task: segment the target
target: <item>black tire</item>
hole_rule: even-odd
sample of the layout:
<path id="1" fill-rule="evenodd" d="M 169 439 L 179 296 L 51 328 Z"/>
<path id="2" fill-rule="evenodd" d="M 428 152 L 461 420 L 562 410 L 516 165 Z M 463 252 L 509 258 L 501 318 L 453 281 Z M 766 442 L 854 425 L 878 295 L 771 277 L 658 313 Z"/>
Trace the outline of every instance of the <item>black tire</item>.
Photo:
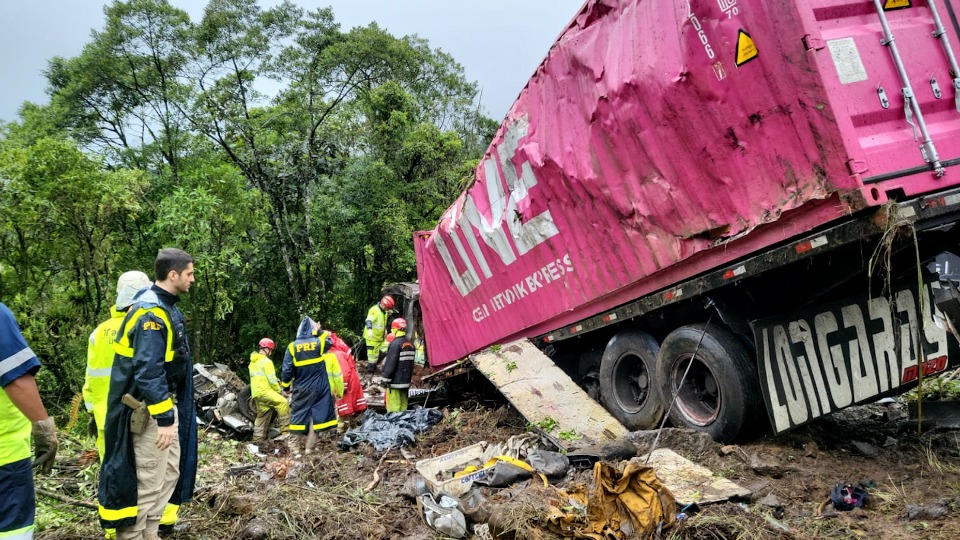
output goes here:
<path id="1" fill-rule="evenodd" d="M 601 399 L 607 410 L 629 430 L 642 430 L 655 428 L 662 419 L 664 410 L 657 386 L 656 367 L 656 360 L 659 347 L 656 340 L 647 333 L 637 330 L 624 330 L 615 335 L 608 343 L 601 358 L 599 379 Z"/>
<path id="2" fill-rule="evenodd" d="M 237 393 L 237 402 L 239 413 L 253 423 L 256 419 L 257 413 L 256 406 L 252 397 L 250 385 L 246 385 Z"/>
<path id="3" fill-rule="evenodd" d="M 736 336 L 726 329 L 713 325 L 698 324 L 679 327 L 666 337 L 659 351 L 657 365 L 660 390 L 663 402 L 668 409 L 675 395 L 679 396 L 668 414 L 671 421 L 676 427 L 685 427 L 708 433 L 718 442 L 731 442 L 759 427 L 764 409 L 756 365 L 752 355 Z M 684 380 L 688 364 L 690 368 Z"/>

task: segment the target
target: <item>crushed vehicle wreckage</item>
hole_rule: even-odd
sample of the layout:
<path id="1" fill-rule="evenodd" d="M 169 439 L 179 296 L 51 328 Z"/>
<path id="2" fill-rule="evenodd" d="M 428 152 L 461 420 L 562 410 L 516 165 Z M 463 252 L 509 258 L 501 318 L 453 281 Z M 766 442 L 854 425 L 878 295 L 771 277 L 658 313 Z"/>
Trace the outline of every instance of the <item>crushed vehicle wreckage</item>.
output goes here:
<path id="1" fill-rule="evenodd" d="M 257 416 L 256 407 L 251 395 L 250 385 L 242 380 L 237 374 L 224 364 L 194 364 L 194 392 L 198 422 L 201 428 L 209 427 L 231 438 L 243 441 L 252 438 L 254 422 Z M 429 388 L 411 388 L 409 394 L 409 402 L 411 406 L 437 402 L 447 397 L 447 386 L 441 382 Z M 383 388 L 368 385 L 365 390 L 368 406 L 381 411 L 385 408 Z M 279 431 L 271 429 L 270 437 L 280 435 Z"/>

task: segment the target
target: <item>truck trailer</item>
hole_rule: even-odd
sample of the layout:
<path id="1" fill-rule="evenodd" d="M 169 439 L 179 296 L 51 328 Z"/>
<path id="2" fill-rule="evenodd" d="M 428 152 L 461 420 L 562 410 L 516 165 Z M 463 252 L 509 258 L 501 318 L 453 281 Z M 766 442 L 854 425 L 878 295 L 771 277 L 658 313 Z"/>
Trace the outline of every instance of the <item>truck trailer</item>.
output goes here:
<path id="1" fill-rule="evenodd" d="M 724 442 L 754 433 L 769 424 L 775 432 L 785 431 L 845 407 L 904 392 L 959 362 L 954 331 L 960 198 L 960 92 L 958 0 L 588 0 L 571 20 L 515 101 L 475 172 L 474 180 L 431 230 L 414 235 L 428 362 L 438 368 L 496 344 L 528 338 L 590 392 L 628 429 L 652 429 L 668 414 L 672 424 L 701 430 Z"/>

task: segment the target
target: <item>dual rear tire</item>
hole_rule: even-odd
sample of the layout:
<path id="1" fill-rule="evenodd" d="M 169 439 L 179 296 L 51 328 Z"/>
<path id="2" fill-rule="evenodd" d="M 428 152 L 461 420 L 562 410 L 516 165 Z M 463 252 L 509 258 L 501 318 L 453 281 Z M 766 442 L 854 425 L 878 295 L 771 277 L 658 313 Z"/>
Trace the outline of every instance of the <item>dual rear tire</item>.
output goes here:
<path id="1" fill-rule="evenodd" d="M 698 324 L 681 327 L 668 334 L 661 345 L 649 334 L 639 330 L 623 330 L 610 340 L 601 360 L 600 379 L 601 399 L 609 412 L 630 430 L 654 429 L 658 426 L 666 410 L 673 425 L 706 432 L 719 442 L 731 442 L 743 434 L 756 431 L 765 413 L 756 367 L 751 353 L 732 332 L 720 327 Z"/>

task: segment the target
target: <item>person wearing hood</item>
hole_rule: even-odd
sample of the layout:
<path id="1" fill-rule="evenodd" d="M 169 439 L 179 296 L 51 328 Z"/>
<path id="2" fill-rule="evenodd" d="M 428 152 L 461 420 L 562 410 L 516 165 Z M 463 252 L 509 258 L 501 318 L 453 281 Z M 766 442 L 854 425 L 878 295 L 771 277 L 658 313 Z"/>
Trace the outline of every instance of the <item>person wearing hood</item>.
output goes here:
<path id="1" fill-rule="evenodd" d="M 88 342 L 86 375 L 82 393 L 87 411 L 92 413 L 92 418 L 96 426 L 96 444 L 101 462 L 104 456 L 104 434 L 110 377 L 110 373 L 114 360 L 114 352 L 113 345 L 117 332 L 137 294 L 151 285 L 150 278 L 142 271 L 129 271 L 120 275 L 117 284 L 115 305 L 110 307 L 111 317 L 102 323 L 90 334 Z"/>
<path id="2" fill-rule="evenodd" d="M 344 386 L 344 392 L 342 398 L 336 401 L 337 413 L 339 418 L 338 431 L 345 431 L 350 418 L 355 417 L 367 409 L 367 404 L 354 358 L 350 352 L 350 349 L 344 341 L 335 334 L 330 334 L 333 343 L 332 350 L 339 363 L 343 378 Z"/>
<path id="3" fill-rule="evenodd" d="M 193 259 L 184 251 L 172 247 L 160 250 L 155 261 L 155 283 L 139 295 L 120 325 L 114 344 L 115 355 L 110 377 L 105 426 L 105 453 L 101 470 L 98 494 L 98 511 L 102 527 L 116 529 L 118 540 L 158 539 L 160 522 L 168 503 L 175 507 L 192 499 L 197 466 L 197 427 L 193 393 L 192 360 L 185 319 L 176 304 L 195 281 Z"/>
<path id="4" fill-rule="evenodd" d="M 289 430 L 291 434 L 300 436 L 303 454 L 311 454 L 315 438 L 307 436 L 309 432 L 318 433 L 337 426 L 335 400 L 342 398 L 344 390 L 342 374 L 338 360 L 330 351 L 333 343 L 329 332 L 323 331 L 308 317 L 304 317 L 299 327 L 296 340 L 288 345 L 282 365 L 281 386 L 285 389 L 292 389 L 291 416 Z"/>
<path id="5" fill-rule="evenodd" d="M 255 420 L 253 438 L 259 441 L 266 440 L 269 435 L 269 430 L 275 414 L 282 434 L 287 431 L 290 421 L 290 407 L 286 399 L 281 393 L 281 389 L 273 362 L 269 357 L 275 348 L 275 342 L 269 338 L 263 338 L 258 343 L 259 351 L 251 353 L 249 368 L 251 391 L 251 395 L 257 407 L 257 416 Z"/>

